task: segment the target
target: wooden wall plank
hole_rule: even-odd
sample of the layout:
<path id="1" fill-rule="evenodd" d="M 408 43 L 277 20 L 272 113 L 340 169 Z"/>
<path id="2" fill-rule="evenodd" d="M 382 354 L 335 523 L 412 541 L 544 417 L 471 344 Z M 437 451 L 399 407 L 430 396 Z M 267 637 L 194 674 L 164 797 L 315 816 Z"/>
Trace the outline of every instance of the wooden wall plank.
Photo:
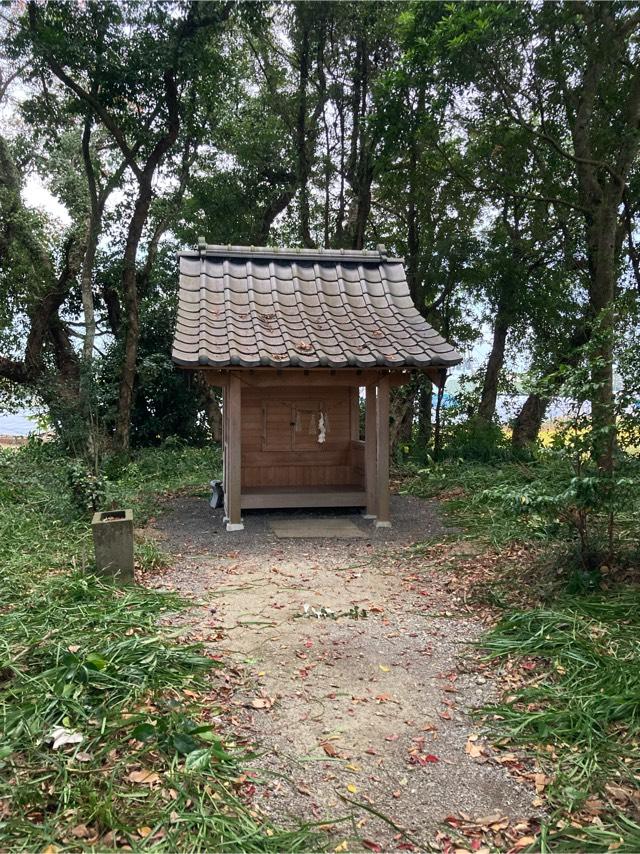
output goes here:
<path id="1" fill-rule="evenodd" d="M 360 441 L 360 390 L 358 386 L 353 388 L 349 389 L 350 399 L 350 436 L 352 441 Z"/>

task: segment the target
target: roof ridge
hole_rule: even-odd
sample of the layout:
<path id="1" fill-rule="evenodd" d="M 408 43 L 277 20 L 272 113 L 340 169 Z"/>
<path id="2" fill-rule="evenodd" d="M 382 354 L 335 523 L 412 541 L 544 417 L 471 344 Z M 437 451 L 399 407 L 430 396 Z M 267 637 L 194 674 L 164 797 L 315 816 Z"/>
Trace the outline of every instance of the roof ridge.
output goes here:
<path id="1" fill-rule="evenodd" d="M 291 260 L 299 259 L 310 260 L 339 261 L 372 262 L 402 262 L 402 258 L 389 258 L 384 244 L 378 244 L 375 250 L 329 249 L 322 248 L 314 249 L 291 247 L 286 247 L 220 244 L 208 244 L 203 237 L 199 237 L 197 250 L 184 250 L 177 255 L 219 256 L 224 257 L 262 258 Z"/>

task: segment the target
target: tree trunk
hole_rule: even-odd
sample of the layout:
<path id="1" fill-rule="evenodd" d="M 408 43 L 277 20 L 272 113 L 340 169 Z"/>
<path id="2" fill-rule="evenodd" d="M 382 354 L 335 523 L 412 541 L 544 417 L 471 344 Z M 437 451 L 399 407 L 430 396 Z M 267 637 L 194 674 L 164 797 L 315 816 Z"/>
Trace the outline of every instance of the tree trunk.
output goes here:
<path id="1" fill-rule="evenodd" d="M 613 388 L 613 335 L 614 329 L 613 302 L 615 294 L 617 211 L 605 194 L 599 213 L 589 230 L 589 238 L 591 261 L 590 306 L 598 326 L 597 333 L 599 342 L 596 351 L 597 359 L 592 369 L 591 377 L 594 390 L 591 401 L 593 432 L 593 454 L 600 469 L 610 472 L 613 468 L 613 457 L 616 435 L 616 421 Z"/>
<path id="2" fill-rule="evenodd" d="M 310 65 L 310 36 L 307 18 L 305 14 L 301 13 L 298 5 L 298 22 L 301 30 L 300 35 L 300 44 L 298 53 L 299 65 L 299 81 L 297 121 L 296 125 L 298 172 L 298 182 L 300 209 L 300 235 L 303 245 L 308 248 L 314 248 L 315 244 L 311 238 L 308 182 L 310 169 L 307 136 L 307 93 Z"/>
<path id="3" fill-rule="evenodd" d="M 206 416 L 213 441 L 218 443 L 222 441 L 222 419 L 221 402 L 219 396 L 213 387 L 208 387 L 206 395 Z"/>
<path id="4" fill-rule="evenodd" d="M 478 418 L 486 423 L 490 423 L 495 415 L 500 374 L 503 368 L 506 342 L 509 329 L 509 323 L 503 306 L 499 304 L 495 322 L 492 346 L 485 373 L 480 403 L 478 409 Z"/>
<path id="5" fill-rule="evenodd" d="M 437 461 L 440 458 L 442 449 L 441 419 L 442 403 L 444 395 L 444 378 L 443 380 L 438 388 L 435 412 L 434 439 L 434 457 Z"/>
<path id="6" fill-rule="evenodd" d="M 534 393 L 530 392 L 513 424 L 512 439 L 512 446 L 517 449 L 522 449 L 536 441 L 550 401 L 548 398 L 544 398 Z"/>
<path id="7" fill-rule="evenodd" d="M 418 448 L 426 453 L 431 443 L 433 430 L 432 423 L 432 406 L 433 384 L 426 376 L 422 376 L 420 384 L 417 433 L 417 442 Z"/>
<path id="8" fill-rule="evenodd" d="M 415 391 L 412 383 L 398 388 L 392 393 L 390 411 L 391 420 L 390 433 L 390 453 L 393 454 L 399 442 L 403 437 L 403 431 L 406 431 L 406 421 L 409 416 L 409 425 L 411 425 L 413 414 L 413 400 Z"/>
<path id="9" fill-rule="evenodd" d="M 151 177 L 144 174 L 140 179 L 138 196 L 135 204 L 134 213 L 129 225 L 123 262 L 122 283 L 126 326 L 123 361 L 120 385 L 116 426 L 116 446 L 122 450 L 128 450 L 130 445 L 130 419 L 133 400 L 139 330 L 139 311 L 137 287 L 136 255 L 152 199 Z"/>

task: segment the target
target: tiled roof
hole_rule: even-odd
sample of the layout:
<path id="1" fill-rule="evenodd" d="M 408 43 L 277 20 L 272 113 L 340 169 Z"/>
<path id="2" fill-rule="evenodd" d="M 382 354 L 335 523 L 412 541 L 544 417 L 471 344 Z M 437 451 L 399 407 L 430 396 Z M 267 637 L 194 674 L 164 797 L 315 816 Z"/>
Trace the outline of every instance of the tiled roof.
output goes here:
<path id="1" fill-rule="evenodd" d="M 411 300 L 401 259 L 387 258 L 383 246 L 374 251 L 307 250 L 201 245 L 199 251 L 180 253 L 180 283 L 178 317 L 173 346 L 173 361 L 184 367 L 320 367 L 341 368 L 453 366 L 461 361 L 460 355 L 421 316 Z"/>

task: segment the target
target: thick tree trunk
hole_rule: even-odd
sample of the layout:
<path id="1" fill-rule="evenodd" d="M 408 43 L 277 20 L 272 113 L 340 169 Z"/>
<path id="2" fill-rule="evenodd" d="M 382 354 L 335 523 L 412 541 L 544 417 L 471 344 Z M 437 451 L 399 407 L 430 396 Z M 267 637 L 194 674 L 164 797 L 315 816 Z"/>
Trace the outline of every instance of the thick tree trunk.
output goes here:
<path id="1" fill-rule="evenodd" d="M 310 167 L 307 134 L 307 91 L 309 79 L 310 63 L 310 35 L 307 17 L 298 5 L 297 10 L 300 32 L 300 43 L 298 52 L 299 68 L 299 78 L 297 120 L 296 124 L 298 181 L 300 212 L 300 235 L 303 245 L 308 248 L 314 248 L 315 244 L 311 238 L 310 227 L 309 193 L 308 184 Z"/>
<path id="2" fill-rule="evenodd" d="M 495 322 L 492 346 L 485 373 L 480 403 L 478 409 L 478 418 L 487 423 L 491 422 L 495 414 L 497 399 L 499 379 L 504 363 L 506 342 L 509 329 L 509 322 L 503 307 L 499 304 Z"/>
<path id="3" fill-rule="evenodd" d="M 408 418 L 410 432 L 413 415 L 413 405 L 415 390 L 412 383 L 395 389 L 391 397 L 390 414 L 391 418 L 390 435 L 390 452 L 393 453 L 401 440 L 403 439 L 407 429 L 406 423 Z"/>
<path id="4" fill-rule="evenodd" d="M 512 439 L 512 446 L 517 449 L 523 449 L 536 441 L 550 401 L 534 393 L 530 392 L 513 424 Z"/>
<path id="5" fill-rule="evenodd" d="M 122 283 L 126 328 L 124 346 L 124 354 L 120 384 L 116 428 L 116 446 L 122 450 L 128 450 L 130 443 L 130 420 L 133 401 L 139 331 L 139 307 L 138 303 L 136 259 L 138 248 L 152 199 L 151 177 L 143 175 L 139 183 L 139 191 L 134 210 L 129 226 L 123 261 Z"/>
<path id="6" fill-rule="evenodd" d="M 613 333 L 614 329 L 613 302 L 615 294 L 617 211 L 605 194 L 599 213 L 589 231 L 589 237 L 592 272 L 590 290 L 590 304 L 598 329 L 597 359 L 592 369 L 591 379 L 594 390 L 591 401 L 593 430 L 593 453 L 601 470 L 612 471 L 616 434 L 616 421 L 613 388 Z"/>

